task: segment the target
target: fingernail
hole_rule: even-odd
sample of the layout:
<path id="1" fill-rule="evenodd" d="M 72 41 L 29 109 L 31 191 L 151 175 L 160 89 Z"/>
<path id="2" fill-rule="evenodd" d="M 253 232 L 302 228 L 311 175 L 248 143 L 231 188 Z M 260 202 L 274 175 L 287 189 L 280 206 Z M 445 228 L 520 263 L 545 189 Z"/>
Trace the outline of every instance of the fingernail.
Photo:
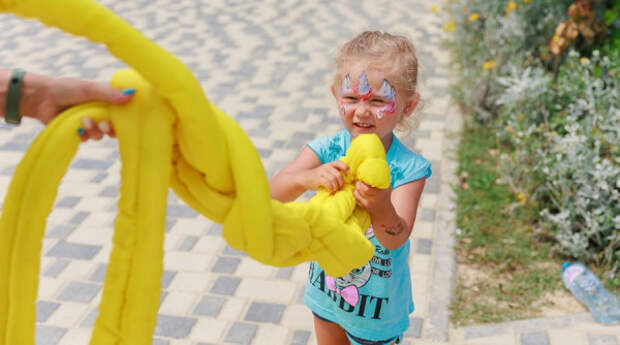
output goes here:
<path id="1" fill-rule="evenodd" d="M 98 128 L 104 133 L 108 133 L 110 130 L 110 126 L 108 122 L 106 121 L 102 121 L 98 123 Z"/>
<path id="2" fill-rule="evenodd" d="M 121 92 L 125 95 L 133 95 L 136 91 L 135 89 L 131 88 L 130 89 L 126 89 Z"/>
<path id="3" fill-rule="evenodd" d="M 88 130 L 92 128 L 92 123 L 90 119 L 90 118 L 85 117 L 81 119 L 81 121 L 83 125 L 84 129 Z"/>
<path id="4" fill-rule="evenodd" d="M 79 135 L 83 135 L 85 133 L 84 129 L 80 127 L 77 131 Z"/>

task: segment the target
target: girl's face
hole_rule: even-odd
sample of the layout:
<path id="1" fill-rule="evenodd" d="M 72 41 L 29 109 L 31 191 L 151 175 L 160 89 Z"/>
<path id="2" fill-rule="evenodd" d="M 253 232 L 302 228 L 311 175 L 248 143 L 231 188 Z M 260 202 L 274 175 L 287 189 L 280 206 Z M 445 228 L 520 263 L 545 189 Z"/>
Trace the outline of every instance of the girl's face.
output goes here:
<path id="1" fill-rule="evenodd" d="M 344 71 L 341 84 L 337 90 L 333 86 L 332 91 L 338 102 L 340 117 L 353 138 L 361 134 L 373 133 L 379 136 L 386 149 L 391 142 L 392 132 L 401 118 L 410 116 L 417 103 L 417 98 L 413 97 L 407 98 L 404 92 L 398 92 L 395 81 L 382 71 L 378 69 L 368 69 L 366 70 L 352 70 Z"/>

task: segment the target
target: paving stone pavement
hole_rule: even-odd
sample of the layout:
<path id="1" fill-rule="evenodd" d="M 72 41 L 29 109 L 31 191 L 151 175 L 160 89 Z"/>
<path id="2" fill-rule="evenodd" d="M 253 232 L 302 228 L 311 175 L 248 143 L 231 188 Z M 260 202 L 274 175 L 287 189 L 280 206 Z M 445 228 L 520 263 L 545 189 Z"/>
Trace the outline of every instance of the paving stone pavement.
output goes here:
<path id="1" fill-rule="evenodd" d="M 404 142 L 432 161 L 434 174 L 427 184 L 412 237 L 414 245 L 410 262 L 416 308 L 404 344 L 620 345 L 620 328 L 595 325 L 587 314 L 454 329 L 450 328 L 448 307 L 456 266 L 452 249 L 454 226 L 451 188 L 455 167 L 451 154 L 460 125 L 460 114 L 449 102 L 447 65 L 450 59 L 440 45 L 440 19 L 430 13 L 431 3 L 423 0 L 331 1 L 274 0 L 256 1 L 222 0 L 214 1 L 182 0 L 100 1 L 106 5 L 187 64 L 197 76 L 210 99 L 237 121 L 255 143 L 269 177 L 294 157 L 305 142 L 341 128 L 329 88 L 333 55 L 339 43 L 366 29 L 378 29 L 407 34 L 416 42 L 423 69 L 421 91 L 427 103 L 417 128 Z M 226 245 L 221 236 L 221 226 L 201 217 L 170 192 L 167 218 L 161 304 L 153 345 L 262 344 L 317 344 L 312 331 L 312 315 L 301 303 L 308 264 L 287 268 L 265 267 Z M 110 249 L 118 193 L 120 164 L 115 140 L 106 139 L 82 145 L 59 189 L 57 202 L 49 218 L 42 249 L 36 340 L 38 345 L 87 345 L 96 315 Z M 105 81 L 125 65 L 108 54 L 104 48 L 29 21 L 0 14 L 0 68 L 20 67 L 32 72 Z M 18 128 L 0 124 L 0 193 L 3 198 L 16 164 L 43 126 L 27 119 Z"/>

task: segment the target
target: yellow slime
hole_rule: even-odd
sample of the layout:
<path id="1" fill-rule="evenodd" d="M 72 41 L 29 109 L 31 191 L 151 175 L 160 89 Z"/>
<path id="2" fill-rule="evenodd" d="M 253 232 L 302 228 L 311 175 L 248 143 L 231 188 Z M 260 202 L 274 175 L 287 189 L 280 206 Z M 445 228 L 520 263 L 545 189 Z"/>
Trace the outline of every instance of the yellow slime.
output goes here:
<path id="1" fill-rule="evenodd" d="M 160 297 L 166 200 L 169 186 L 192 208 L 209 218 L 224 225 L 223 236 L 232 247 L 247 252 L 252 258 L 269 265 L 288 266 L 315 259 L 332 276 L 341 276 L 369 261 L 375 250 L 363 235 L 370 222 L 368 214 L 356 206 L 352 193 L 354 181 L 361 180 L 375 187 L 388 188 L 390 178 L 384 150 L 378 138 L 372 134 L 355 139 L 343 160 L 350 166 L 345 187 L 333 196 L 322 189 L 310 202 L 283 204 L 270 199 L 267 179 L 256 150 L 247 136 L 233 120 L 208 101 L 192 72 L 177 59 L 151 41 L 106 8 L 90 0 L 0 0 L 0 10 L 38 19 L 46 24 L 106 45 L 109 51 L 135 69 L 116 72 L 111 85 L 117 88 L 136 88 L 138 92 L 130 103 L 122 106 L 94 103 L 73 107 L 56 118 L 36 139 L 18 166 L 6 196 L 0 220 L 0 345 L 34 345 L 35 310 L 42 239 L 44 235 L 46 219 L 52 208 L 59 184 L 80 143 L 76 133 L 83 115 L 112 122 L 117 134 L 122 163 L 120 197 L 111 254 L 104 284 L 103 294 L 90 345 L 150 345 Z"/>

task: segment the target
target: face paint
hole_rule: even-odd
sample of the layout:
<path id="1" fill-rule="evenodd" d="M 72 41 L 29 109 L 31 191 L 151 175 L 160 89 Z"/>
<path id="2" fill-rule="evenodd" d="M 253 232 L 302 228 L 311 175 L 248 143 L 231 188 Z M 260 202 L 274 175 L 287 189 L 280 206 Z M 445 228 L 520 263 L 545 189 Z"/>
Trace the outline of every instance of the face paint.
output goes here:
<path id="1" fill-rule="evenodd" d="M 362 100 L 366 101 L 372 97 L 373 91 L 369 84 L 367 76 L 364 70 L 362 72 L 358 79 L 358 84 L 354 86 L 354 90 L 360 97 L 361 95 Z"/>
<path id="2" fill-rule="evenodd" d="M 395 110 L 395 91 L 394 87 L 390 85 L 388 81 L 384 78 L 381 88 L 377 94 L 377 95 L 382 97 L 390 101 L 386 105 L 382 107 L 377 111 L 376 115 L 378 119 L 382 119 L 385 114 L 392 114 Z"/>
<path id="3" fill-rule="evenodd" d="M 351 83 L 349 75 L 347 74 L 344 79 L 341 85 L 340 95 L 341 94 L 352 93 L 353 91 L 351 87 Z"/>
<path id="4" fill-rule="evenodd" d="M 375 92 L 369 84 L 368 78 L 366 72 L 363 70 L 358 79 L 358 83 L 352 86 L 349 74 L 346 75 L 343 80 L 341 85 L 339 101 L 340 111 L 344 114 L 352 108 L 358 106 L 355 104 L 349 103 L 341 96 L 345 94 L 355 94 L 360 98 L 362 102 L 368 102 L 375 94 Z M 395 88 L 385 79 L 384 79 L 380 90 L 376 94 L 376 95 L 386 99 L 389 102 L 376 111 L 375 115 L 378 119 L 382 119 L 384 115 L 393 113 L 395 110 Z"/>

